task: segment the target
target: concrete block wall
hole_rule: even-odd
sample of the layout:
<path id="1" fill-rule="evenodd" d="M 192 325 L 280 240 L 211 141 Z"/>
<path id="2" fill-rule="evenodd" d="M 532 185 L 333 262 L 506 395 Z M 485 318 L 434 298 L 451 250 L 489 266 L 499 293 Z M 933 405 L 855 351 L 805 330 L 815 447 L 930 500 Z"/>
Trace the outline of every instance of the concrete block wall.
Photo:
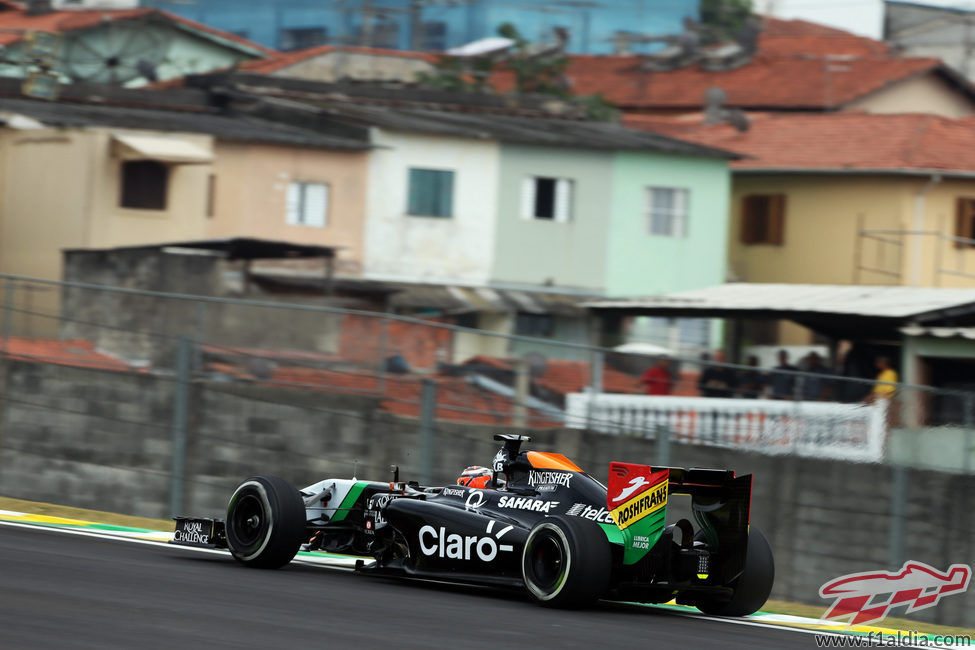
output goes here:
<path id="1" fill-rule="evenodd" d="M 9 361 L 0 362 L 0 495 L 163 518 L 168 517 L 172 444 L 170 426 L 175 383 L 168 377 Z M 387 480 L 390 464 L 399 464 L 403 480 L 419 478 L 423 467 L 418 421 L 386 414 L 373 398 L 236 383 L 200 381 L 191 385 L 184 512 L 221 517 L 235 484 L 254 474 L 279 475 L 301 487 L 332 476 Z M 775 552 L 777 573 L 773 597 L 827 607 L 817 594 L 821 584 L 846 573 L 897 568 L 889 565 L 889 540 L 892 527 L 893 468 L 889 467 L 757 454 L 719 448 L 673 444 L 670 465 L 727 468 L 754 475 L 751 523 L 765 532 Z M 943 570 L 953 563 L 975 564 L 975 477 L 910 469 L 905 510 L 905 560 L 919 560 Z M 531 448 L 563 453 L 603 482 L 607 481 L 608 463 L 615 460 L 655 464 L 658 452 L 653 441 L 570 430 L 533 430 Z M 489 465 L 499 445 L 491 434 L 511 431 L 490 426 L 437 421 L 433 430 L 433 483 L 453 482 L 466 465 Z M 975 586 L 964 595 L 945 598 L 940 605 L 918 614 L 926 620 L 975 627 Z"/>

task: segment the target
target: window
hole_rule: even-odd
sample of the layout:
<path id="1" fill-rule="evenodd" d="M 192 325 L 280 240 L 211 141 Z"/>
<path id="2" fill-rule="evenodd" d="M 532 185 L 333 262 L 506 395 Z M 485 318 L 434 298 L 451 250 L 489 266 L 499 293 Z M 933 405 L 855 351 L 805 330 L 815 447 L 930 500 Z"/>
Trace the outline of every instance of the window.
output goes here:
<path id="1" fill-rule="evenodd" d="M 420 49 L 426 51 L 443 51 L 447 49 L 447 22 L 437 21 L 439 22 L 423 22 L 421 26 L 421 30 Z"/>
<path id="2" fill-rule="evenodd" d="M 215 215 L 216 185 L 216 174 L 209 174 L 208 176 L 206 202 L 206 216 L 212 219 Z"/>
<path id="3" fill-rule="evenodd" d="M 524 179 L 522 191 L 522 217 L 528 219 L 550 220 L 558 222 L 568 222 L 570 218 L 573 189 L 573 181 L 565 178 L 543 177 L 529 177 Z"/>
<path id="4" fill-rule="evenodd" d="M 149 160 L 137 160 L 121 162 L 121 184 L 120 207 L 150 210 L 165 210 L 167 203 L 169 168 L 165 163 Z"/>
<path id="5" fill-rule="evenodd" d="M 762 244 L 783 245 L 784 239 L 785 196 L 781 194 L 771 195 L 751 195 L 743 197 L 742 216 L 741 241 L 745 244 Z"/>
<path id="6" fill-rule="evenodd" d="M 317 183 L 293 182 L 288 185 L 287 206 L 287 223 L 293 225 L 300 225 L 316 227 L 323 227 L 327 225 L 329 189 L 328 185 Z"/>
<path id="7" fill-rule="evenodd" d="M 971 240 L 975 240 L 975 198 L 959 197 L 956 202 L 956 223 L 955 236 Z M 963 248 L 975 247 L 975 241 L 965 241 L 955 240 L 955 247 L 960 249 Z"/>
<path id="8" fill-rule="evenodd" d="M 554 320 L 551 315 L 520 312 L 516 316 L 515 330 L 515 334 L 525 336 L 549 338 L 554 334 Z"/>
<path id="9" fill-rule="evenodd" d="M 286 28 L 281 30 L 280 35 L 280 44 L 279 49 L 283 51 L 299 50 L 318 45 L 323 44 L 327 41 L 327 29 L 324 27 L 302 27 L 300 28 Z"/>
<path id="10" fill-rule="evenodd" d="M 687 189 L 661 188 L 647 188 L 646 193 L 647 216 L 648 232 L 652 235 L 675 237 L 685 237 L 687 232 L 688 194 Z"/>
<path id="11" fill-rule="evenodd" d="M 410 168 L 409 175 L 408 214 L 416 216 L 425 216 L 451 218 L 452 214 L 454 172 L 438 170 Z"/>

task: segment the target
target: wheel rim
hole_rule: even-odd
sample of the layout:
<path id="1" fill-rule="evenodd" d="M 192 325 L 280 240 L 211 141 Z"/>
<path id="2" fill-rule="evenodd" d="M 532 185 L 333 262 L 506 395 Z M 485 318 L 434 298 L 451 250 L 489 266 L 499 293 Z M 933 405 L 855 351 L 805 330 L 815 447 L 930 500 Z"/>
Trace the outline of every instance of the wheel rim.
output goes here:
<path id="1" fill-rule="evenodd" d="M 526 569 L 534 591 L 540 595 L 545 594 L 552 594 L 558 591 L 564 581 L 566 566 L 566 550 L 562 539 L 551 531 L 546 530 L 540 533 L 532 543 L 526 561 Z"/>
<path id="2" fill-rule="evenodd" d="M 271 523 L 267 505 L 263 495 L 254 486 L 248 486 L 236 494 L 228 511 L 227 530 L 228 541 L 233 553 L 238 554 L 246 559 L 250 559 L 264 547 L 267 541 L 269 529 Z"/>

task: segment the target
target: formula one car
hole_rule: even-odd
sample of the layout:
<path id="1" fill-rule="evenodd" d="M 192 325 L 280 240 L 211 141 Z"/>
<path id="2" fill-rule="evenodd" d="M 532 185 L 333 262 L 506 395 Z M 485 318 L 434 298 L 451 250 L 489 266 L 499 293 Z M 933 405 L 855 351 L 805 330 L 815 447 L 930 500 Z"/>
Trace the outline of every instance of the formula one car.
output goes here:
<path id="1" fill-rule="evenodd" d="M 277 477 L 252 477 L 240 484 L 229 501 L 226 520 L 177 517 L 173 544 L 229 549 L 235 560 L 249 567 L 278 568 L 290 562 L 301 548 L 368 557 L 355 566 L 359 572 L 522 588 L 540 605 L 577 608 L 601 599 L 657 603 L 675 600 L 714 615 L 742 616 L 758 611 L 770 594 L 774 576 L 773 558 L 767 541 L 749 522 L 751 475 L 737 476 L 731 470 L 659 467 L 613 462 L 610 466 L 608 489 L 561 454 L 519 450 L 527 436 L 498 435 L 504 446 L 494 459 L 491 482 L 484 489 L 465 486 L 424 487 L 412 482 L 400 482 L 397 467 L 391 482 L 327 479 L 299 490 Z M 690 495 L 690 511 L 698 526 L 683 518 L 667 525 L 668 503 L 675 494 Z"/>

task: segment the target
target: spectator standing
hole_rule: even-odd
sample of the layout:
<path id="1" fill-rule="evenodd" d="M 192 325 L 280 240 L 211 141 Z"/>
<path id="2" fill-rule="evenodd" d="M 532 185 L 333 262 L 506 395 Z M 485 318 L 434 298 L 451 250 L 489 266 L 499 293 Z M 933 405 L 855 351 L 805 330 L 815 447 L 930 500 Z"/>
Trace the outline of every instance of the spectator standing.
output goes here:
<path id="1" fill-rule="evenodd" d="M 899 380 L 898 373 L 891 366 L 889 357 L 881 356 L 875 360 L 875 365 L 878 371 L 876 378 L 876 382 L 870 396 L 871 399 L 889 399 L 893 397 L 897 389 L 896 384 Z"/>
<path id="2" fill-rule="evenodd" d="M 711 355 L 705 351 L 700 358 L 702 366 L 698 381 L 698 390 L 700 395 L 704 397 L 732 397 L 735 384 L 735 375 L 731 369 L 721 366 L 711 365 Z"/>
<path id="3" fill-rule="evenodd" d="M 641 377 L 641 381 L 645 386 L 646 395 L 671 395 L 674 382 L 669 358 L 663 357 L 659 357 L 653 366 L 644 372 Z"/>
<path id="4" fill-rule="evenodd" d="M 825 378 L 833 373 L 823 364 L 820 355 L 816 352 L 812 350 L 807 357 L 806 371 L 812 375 L 803 376 L 802 395 L 803 399 L 809 401 L 820 401 L 828 399 L 831 393 L 832 387 L 832 382 Z"/>
<path id="5" fill-rule="evenodd" d="M 787 374 L 780 372 L 773 372 L 770 381 L 772 399 L 794 399 L 795 380 L 796 376 L 791 374 Z M 774 371 L 798 371 L 797 367 L 789 363 L 789 359 L 788 352 L 781 348 L 778 353 L 779 365 L 774 368 Z"/>
<path id="6" fill-rule="evenodd" d="M 750 355 L 747 360 L 748 369 L 740 371 L 736 380 L 737 392 L 737 397 L 748 398 L 756 398 L 761 397 L 768 382 L 767 374 L 760 370 L 759 365 L 760 365 L 759 358 L 754 355 Z"/>

